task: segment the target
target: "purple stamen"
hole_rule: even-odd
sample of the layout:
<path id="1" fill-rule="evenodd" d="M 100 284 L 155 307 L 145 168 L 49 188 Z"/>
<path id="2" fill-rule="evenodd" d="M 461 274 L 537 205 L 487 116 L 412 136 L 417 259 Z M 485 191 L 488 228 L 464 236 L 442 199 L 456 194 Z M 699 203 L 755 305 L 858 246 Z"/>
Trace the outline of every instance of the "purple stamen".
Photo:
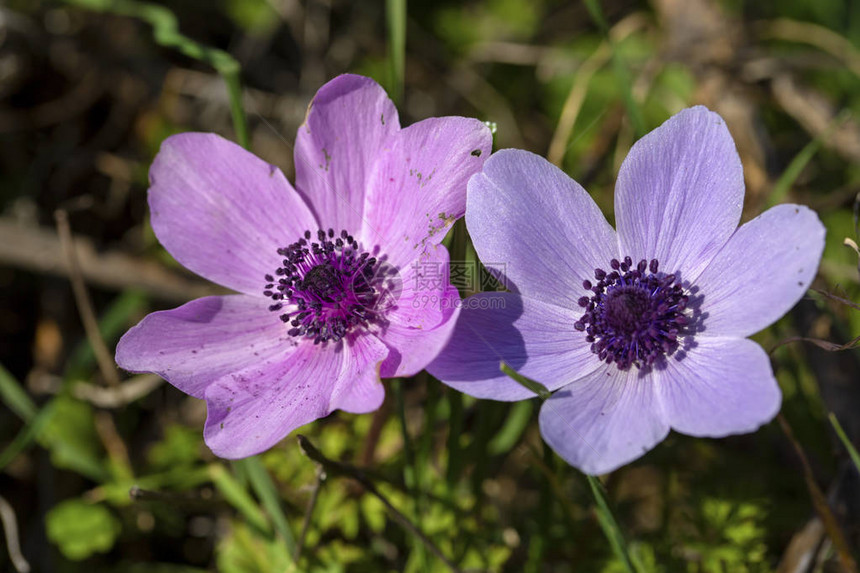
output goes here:
<path id="1" fill-rule="evenodd" d="M 689 318 L 683 314 L 690 298 L 674 274 L 666 275 L 658 272 L 659 265 L 657 259 L 639 261 L 635 266 L 629 256 L 620 261 L 616 259 L 610 260 L 611 273 L 598 268 L 593 272 L 597 283 L 592 287 L 589 280 L 583 281 L 583 287 L 595 293 L 589 297 L 581 297 L 577 303 L 586 310 L 580 319 L 574 323 L 575 330 L 586 332 L 586 341 L 591 343 L 591 350 L 603 361 L 616 365 L 619 370 L 627 370 L 634 365 L 639 368 L 651 366 L 660 356 L 672 354 L 678 347 L 678 336 L 689 322 Z"/>
<path id="2" fill-rule="evenodd" d="M 378 318 L 374 310 L 379 294 L 376 282 L 377 258 L 370 258 L 368 253 L 360 252 L 358 242 L 344 229 L 336 236 L 334 229 L 319 229 L 316 234 L 317 242 L 309 242 L 313 234 L 309 230 L 296 242 L 277 251 L 283 258 L 282 265 L 274 273 L 279 277 L 277 293 L 272 291 L 274 275 L 265 275 L 266 282 L 263 294 L 277 302 L 268 308 L 272 311 L 281 310 L 285 302 L 294 308 L 293 312 L 279 315 L 281 320 L 292 327 L 287 331 L 290 336 L 312 338 L 315 344 L 339 341 L 353 328 L 376 322 Z"/>

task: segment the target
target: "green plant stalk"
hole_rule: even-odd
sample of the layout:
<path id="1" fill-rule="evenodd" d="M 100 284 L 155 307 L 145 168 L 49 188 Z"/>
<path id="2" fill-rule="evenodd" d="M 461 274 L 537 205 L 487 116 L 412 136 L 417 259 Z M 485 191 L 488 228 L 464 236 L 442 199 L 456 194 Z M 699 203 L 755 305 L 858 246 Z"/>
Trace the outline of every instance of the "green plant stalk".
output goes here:
<path id="1" fill-rule="evenodd" d="M 598 520 L 605 535 L 609 541 L 613 551 L 628 573 L 635 573 L 623 535 L 611 511 L 603 491 L 603 486 L 595 476 L 586 475 L 588 482 L 597 505 L 597 514 Z"/>
<path id="2" fill-rule="evenodd" d="M 389 56 L 388 60 L 389 66 L 389 79 L 391 86 L 391 96 L 396 105 L 400 105 L 403 96 L 405 65 L 406 23 L 406 17 L 407 9 L 406 0 L 386 0 L 386 18 Z"/>
<path id="3" fill-rule="evenodd" d="M 860 472 L 860 455 L 847 436 L 838 420 L 834 414 L 830 412 L 829 419 L 831 424 L 840 440 L 848 452 L 858 472 Z"/>
<path id="4" fill-rule="evenodd" d="M 406 379 L 398 379 L 393 386 L 401 429 L 404 456 L 406 461 L 404 467 L 404 481 L 413 501 L 413 518 L 418 528 L 422 530 L 422 521 L 421 504 L 419 499 L 421 495 L 418 480 L 418 472 L 412 440 L 409 434 L 405 409 L 405 387 Z M 416 539 L 413 546 L 418 554 L 420 562 L 424 571 L 430 570 L 425 547 Z"/>
<path id="5" fill-rule="evenodd" d="M 154 39 L 157 44 L 174 49 L 186 56 L 211 65 L 223 78 L 227 87 L 231 113 L 237 140 L 242 147 L 249 148 L 249 139 L 247 123 L 241 99 L 240 67 L 238 61 L 225 51 L 204 46 L 185 36 L 179 32 L 177 19 L 169 9 L 163 6 L 135 0 L 66 0 L 67 4 L 86 9 L 137 18 L 146 22 L 152 26 Z"/>

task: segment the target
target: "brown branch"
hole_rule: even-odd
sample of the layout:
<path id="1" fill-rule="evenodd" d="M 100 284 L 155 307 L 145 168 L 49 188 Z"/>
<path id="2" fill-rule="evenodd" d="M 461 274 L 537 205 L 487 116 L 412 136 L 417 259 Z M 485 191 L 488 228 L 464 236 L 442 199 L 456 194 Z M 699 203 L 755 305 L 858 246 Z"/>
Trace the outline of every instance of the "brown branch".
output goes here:
<path id="1" fill-rule="evenodd" d="M 157 263 L 117 252 L 98 253 L 91 243 L 84 237 L 72 236 L 72 243 L 83 279 L 87 284 L 118 290 L 133 288 L 141 290 L 154 297 L 173 302 L 185 302 L 191 299 L 214 294 L 222 294 L 226 291 L 198 280 L 189 279 L 169 270 Z M 68 277 L 70 272 L 56 231 L 36 227 L 26 226 L 8 217 L 0 217 L 0 264 L 25 269 L 35 272 Z"/>
<path id="2" fill-rule="evenodd" d="M 5 535 L 8 556 L 13 565 L 18 573 L 29 573 L 31 569 L 29 564 L 26 560 L 21 552 L 18 536 L 17 520 L 13 509 L 6 499 L 0 496 L 0 520 L 3 524 Z"/>

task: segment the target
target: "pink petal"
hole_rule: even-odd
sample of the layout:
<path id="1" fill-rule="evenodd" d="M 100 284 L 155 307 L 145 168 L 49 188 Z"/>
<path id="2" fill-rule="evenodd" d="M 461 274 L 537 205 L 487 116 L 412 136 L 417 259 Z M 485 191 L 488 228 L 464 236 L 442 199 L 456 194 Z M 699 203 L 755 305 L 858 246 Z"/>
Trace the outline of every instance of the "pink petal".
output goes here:
<path id="1" fill-rule="evenodd" d="M 419 256 L 400 269 L 395 288 L 388 292 L 392 297 L 387 301 L 390 305 L 385 311 L 386 324 L 378 335 L 392 351 L 382 367 L 382 377 L 413 375 L 423 369 L 438 353 L 450 337 L 459 312 L 460 299 L 457 290 L 449 285 L 449 253 L 443 245 L 429 245 Z"/>
<path id="2" fill-rule="evenodd" d="M 780 410 L 781 392 L 773 375 L 768 357 L 759 345 L 749 339 L 697 337 L 694 348 L 669 358 L 667 368 L 655 372 L 654 383 L 666 422 L 674 429 L 682 433 L 702 437 L 721 437 L 734 434 L 751 432 L 771 420 Z"/>
<path id="3" fill-rule="evenodd" d="M 391 147 L 390 138 L 399 131 L 399 121 L 396 108 L 381 87 L 370 78 L 354 75 L 340 75 L 322 86 L 311 102 L 305 122 L 300 126 L 297 134 L 295 153 L 296 187 L 312 208 L 323 227 L 346 230 L 357 237 L 362 228 L 366 193 L 369 188 L 375 163 L 385 150 Z"/>
<path id="4" fill-rule="evenodd" d="M 242 295 L 206 297 L 192 301 L 176 309 L 152 313 L 125 334 L 117 345 L 116 360 L 121 368 L 134 372 L 155 372 L 184 392 L 199 398 L 203 397 L 207 388 L 213 381 L 230 373 L 248 368 L 253 365 L 282 361 L 295 350 L 296 339 L 289 336 L 277 313 L 268 311 L 266 299 Z"/>
<path id="5" fill-rule="evenodd" d="M 153 229 L 161 244 L 184 266 L 207 279 L 243 293 L 262 296 L 266 273 L 271 273 L 281 264 L 277 249 L 297 240 L 305 230 L 319 227 L 312 214 L 278 169 L 231 142 L 214 134 L 184 133 L 166 139 L 151 168 L 149 198 Z"/>
<path id="6" fill-rule="evenodd" d="M 205 394 L 209 411 L 204 431 L 205 441 L 215 454 L 222 458 L 235 459 L 250 456 L 268 449 L 298 427 L 325 416 L 337 409 L 358 413 L 371 411 L 379 407 L 384 396 L 384 389 L 379 381 L 378 368 L 389 352 L 383 343 L 370 334 L 356 337 L 351 343 L 315 345 L 307 339 L 302 341 L 295 352 L 282 362 L 254 365 L 223 377 L 210 385 Z"/>
<path id="7" fill-rule="evenodd" d="M 385 378 L 412 376 L 424 369 L 443 349 L 451 337 L 459 316 L 461 300 L 457 288 L 449 286 L 447 290 L 426 301 L 419 299 L 412 299 L 416 303 L 425 305 L 441 312 L 441 322 L 428 328 L 410 326 L 408 322 L 400 321 L 397 315 L 393 316 L 391 322 L 379 336 L 390 350 L 388 357 L 382 365 L 381 376 Z"/>
<path id="8" fill-rule="evenodd" d="M 640 457 L 666 437 L 670 427 L 663 420 L 654 386 L 655 379 L 648 375 L 640 376 L 640 371 L 635 368 L 622 372 L 613 365 L 606 365 L 588 374 L 556 393 L 543 404 L 539 417 L 541 433 L 545 441 L 567 462 L 591 476 L 610 472 Z"/>
<path id="9" fill-rule="evenodd" d="M 393 137 L 388 148 L 380 157 L 373 175 L 366 200 L 364 242 L 369 245 L 384 245 L 385 252 L 393 263 L 399 265 L 411 261 L 427 246 L 439 243 L 455 220 L 463 216 L 466 202 L 466 185 L 469 178 L 480 170 L 491 151 L 492 137 L 488 128 L 479 120 L 459 117 L 441 117 L 428 119 L 407 127 Z"/>
<path id="10" fill-rule="evenodd" d="M 824 248 L 825 229 L 814 212 L 803 206 L 780 204 L 740 227 L 694 283 L 703 297 L 702 312 L 708 313 L 702 323 L 702 336 L 749 336 L 773 323 L 791 309 L 804 295 L 815 276 Z"/>
<path id="11" fill-rule="evenodd" d="M 728 240 L 740 221 L 744 192 L 743 170 L 734 142 L 721 116 L 699 106 L 680 112 L 636 143 L 625 160 L 618 175 L 615 196 L 616 224 L 622 256 L 631 256 L 634 261 L 657 258 L 662 271 L 669 273 L 680 272 L 683 279 L 693 281 Z"/>
<path id="12" fill-rule="evenodd" d="M 385 292 L 391 299 L 383 302 L 391 305 L 386 311 L 386 319 L 408 328 L 429 330 L 443 321 L 447 311 L 442 307 L 441 302 L 447 295 L 449 284 L 449 253 L 443 245 L 431 245 L 418 256 L 400 268 L 391 288 Z"/>

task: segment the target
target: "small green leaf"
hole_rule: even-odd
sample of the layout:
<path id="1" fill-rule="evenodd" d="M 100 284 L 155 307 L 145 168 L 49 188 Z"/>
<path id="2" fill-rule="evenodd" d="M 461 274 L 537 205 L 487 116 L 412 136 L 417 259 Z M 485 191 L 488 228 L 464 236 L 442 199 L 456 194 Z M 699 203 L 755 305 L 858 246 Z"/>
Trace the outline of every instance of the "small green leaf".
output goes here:
<path id="1" fill-rule="evenodd" d="M 46 525 L 48 538 L 59 547 L 63 554 L 70 560 L 83 560 L 95 553 L 104 553 L 112 548 L 121 530 L 121 524 L 106 507 L 100 504 L 91 504 L 79 499 L 71 499 L 60 503 L 49 511 L 46 517 Z"/>
<path id="2" fill-rule="evenodd" d="M 94 416 L 92 408 L 87 404 L 65 395 L 56 396 L 52 404 L 52 413 L 44 429 L 38 436 L 38 442 L 51 451 L 51 460 L 55 466 L 71 470 L 99 482 L 104 482 L 109 478 L 109 474 L 103 462 L 103 454 L 93 420 Z"/>

